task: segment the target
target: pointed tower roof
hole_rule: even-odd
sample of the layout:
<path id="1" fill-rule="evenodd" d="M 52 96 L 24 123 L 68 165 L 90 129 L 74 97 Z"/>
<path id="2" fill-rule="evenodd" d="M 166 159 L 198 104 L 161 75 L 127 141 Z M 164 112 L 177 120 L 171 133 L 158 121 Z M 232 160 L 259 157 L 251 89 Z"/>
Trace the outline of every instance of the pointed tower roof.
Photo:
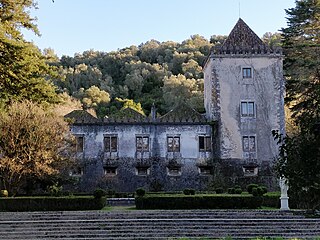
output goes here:
<path id="1" fill-rule="evenodd" d="M 264 54 L 268 53 L 273 52 L 251 29 L 240 17 L 238 21 L 230 33 L 228 37 L 222 45 L 215 49 L 215 53 L 222 54 L 247 54 L 245 53 L 254 54 Z"/>

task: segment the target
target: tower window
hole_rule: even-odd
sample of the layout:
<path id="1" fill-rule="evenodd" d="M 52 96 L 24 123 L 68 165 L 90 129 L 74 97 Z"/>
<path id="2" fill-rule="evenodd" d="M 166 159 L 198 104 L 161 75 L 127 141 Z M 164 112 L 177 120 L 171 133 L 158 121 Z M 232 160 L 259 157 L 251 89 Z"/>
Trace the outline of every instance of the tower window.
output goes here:
<path id="1" fill-rule="evenodd" d="M 255 136 L 243 136 L 243 151 L 250 152 L 254 152 L 256 151 Z"/>
<path id="2" fill-rule="evenodd" d="M 255 114 L 255 106 L 254 102 L 247 102 L 243 101 L 242 103 L 241 101 L 241 117 L 253 117 L 255 116 L 254 112 Z"/>
<path id="3" fill-rule="evenodd" d="M 83 152 L 84 148 L 84 137 L 82 136 L 76 136 L 76 152 L 81 153 L 79 152 Z"/>
<path id="4" fill-rule="evenodd" d="M 242 77 L 245 78 L 252 78 L 252 68 L 242 68 Z"/>

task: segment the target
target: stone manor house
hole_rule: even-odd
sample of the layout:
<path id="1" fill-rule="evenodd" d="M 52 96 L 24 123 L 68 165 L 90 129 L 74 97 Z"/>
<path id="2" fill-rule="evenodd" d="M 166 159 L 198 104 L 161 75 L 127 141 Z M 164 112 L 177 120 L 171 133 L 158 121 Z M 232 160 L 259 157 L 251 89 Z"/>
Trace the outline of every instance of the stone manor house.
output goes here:
<path id="1" fill-rule="evenodd" d="M 122 111 L 121 117 L 98 119 L 84 111 L 76 110 L 65 116 L 74 120 L 71 130 L 77 140 L 77 155 L 78 165 L 71 174 L 79 179 L 79 190 L 90 191 L 98 187 L 124 192 L 134 192 L 139 186 L 152 191 L 166 190 L 173 191 L 189 188 L 200 190 L 207 190 L 209 186 L 229 184 L 229 188 L 237 184 L 244 186 L 249 183 L 262 183 L 271 188 L 275 186 L 275 178 L 272 172 L 272 164 L 276 156 L 278 149 L 271 132 L 276 129 L 284 133 L 284 102 L 283 57 L 281 49 L 270 49 L 248 26 L 243 20 L 239 19 L 229 36 L 222 45 L 212 50 L 204 65 L 204 103 L 207 114 L 201 114 L 186 105 L 179 106 L 159 118 L 154 107 L 151 111 L 151 116 L 147 117 L 129 108 Z"/>

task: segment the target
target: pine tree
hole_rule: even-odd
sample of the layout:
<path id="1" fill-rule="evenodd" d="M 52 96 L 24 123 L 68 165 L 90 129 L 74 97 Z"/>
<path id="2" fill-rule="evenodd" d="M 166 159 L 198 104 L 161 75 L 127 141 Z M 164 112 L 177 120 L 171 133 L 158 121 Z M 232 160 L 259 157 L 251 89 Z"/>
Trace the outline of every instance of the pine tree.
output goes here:
<path id="1" fill-rule="evenodd" d="M 320 101 L 320 20 L 320 0 L 300 0 L 296 2 L 296 7 L 286 11 L 288 16 L 288 27 L 283 29 L 282 28 L 283 38 L 283 45 L 285 56 L 285 63 L 284 67 L 287 80 L 287 101 L 292 108 L 296 122 L 300 126 L 303 131 L 309 131 L 313 128 L 314 124 L 320 120 L 320 109 L 319 105 Z"/>
<path id="2" fill-rule="evenodd" d="M 37 102 L 47 102 L 51 103 L 57 101 L 57 96 L 55 92 L 55 87 L 47 80 L 48 76 L 55 74 L 46 62 L 45 58 L 39 49 L 31 43 L 24 40 L 21 32 L 21 28 L 32 31 L 36 34 L 40 34 L 34 20 L 29 14 L 28 10 L 37 6 L 33 0 L 0 0 L 0 86 L 0 101 L 6 103 L 16 100 L 28 99 Z"/>

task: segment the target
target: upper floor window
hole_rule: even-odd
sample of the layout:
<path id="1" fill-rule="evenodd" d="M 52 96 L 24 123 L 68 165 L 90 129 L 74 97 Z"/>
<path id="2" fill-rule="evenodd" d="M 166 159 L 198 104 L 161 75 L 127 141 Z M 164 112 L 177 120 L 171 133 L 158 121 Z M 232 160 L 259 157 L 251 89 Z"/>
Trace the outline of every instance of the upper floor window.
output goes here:
<path id="1" fill-rule="evenodd" d="M 76 136 L 76 152 L 83 152 L 84 148 L 84 136 Z"/>
<path id="2" fill-rule="evenodd" d="M 254 117 L 255 115 L 255 106 L 254 102 L 244 101 L 242 101 L 241 104 L 241 117 Z"/>
<path id="3" fill-rule="evenodd" d="M 167 139 L 167 151 L 170 152 L 180 152 L 180 136 L 168 136 Z"/>
<path id="4" fill-rule="evenodd" d="M 242 137 L 243 145 L 243 151 L 246 152 L 256 152 L 256 140 L 255 136 L 244 136 Z"/>
<path id="5" fill-rule="evenodd" d="M 104 138 L 104 151 L 107 152 L 117 152 L 118 144 L 118 140 L 116 135 L 105 135 Z"/>
<path id="6" fill-rule="evenodd" d="M 137 136 L 136 139 L 136 151 L 143 152 L 148 152 L 149 150 L 149 136 Z"/>
<path id="7" fill-rule="evenodd" d="M 242 68 L 242 77 L 245 78 L 252 78 L 252 68 Z"/>
<path id="8" fill-rule="evenodd" d="M 211 137 L 209 136 L 199 136 L 199 151 L 202 152 L 210 152 L 211 150 Z"/>

